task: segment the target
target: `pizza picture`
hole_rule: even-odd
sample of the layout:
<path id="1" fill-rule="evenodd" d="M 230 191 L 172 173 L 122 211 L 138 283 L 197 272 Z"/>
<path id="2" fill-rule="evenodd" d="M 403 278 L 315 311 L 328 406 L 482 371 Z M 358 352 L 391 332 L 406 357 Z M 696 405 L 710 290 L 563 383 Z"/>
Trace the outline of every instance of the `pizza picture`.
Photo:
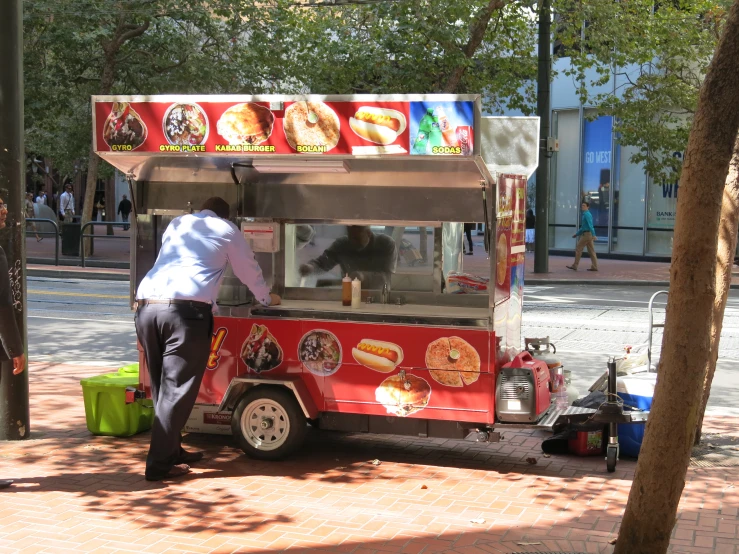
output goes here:
<path id="1" fill-rule="evenodd" d="M 458 337 L 444 337 L 436 340 L 428 345 L 425 359 L 426 365 L 432 378 L 441 385 L 452 387 L 461 387 L 472 384 L 479 379 L 481 363 L 479 354 L 475 348 L 462 338 Z"/>

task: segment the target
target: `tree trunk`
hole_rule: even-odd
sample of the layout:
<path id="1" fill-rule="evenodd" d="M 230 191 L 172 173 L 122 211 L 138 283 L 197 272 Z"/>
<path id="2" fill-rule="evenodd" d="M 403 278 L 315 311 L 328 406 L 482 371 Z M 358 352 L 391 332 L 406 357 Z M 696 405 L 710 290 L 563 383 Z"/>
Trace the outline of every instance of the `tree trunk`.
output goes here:
<path id="1" fill-rule="evenodd" d="M 124 14 L 120 14 L 115 33 L 110 41 L 103 41 L 102 46 L 104 53 L 104 62 L 99 93 L 101 95 L 107 95 L 111 93 L 115 79 L 117 54 L 125 43 L 144 34 L 150 25 L 149 19 L 140 25 L 126 23 Z M 91 142 L 90 154 L 88 163 L 87 184 L 85 195 L 84 208 L 82 214 L 82 224 L 91 221 L 95 193 L 100 163 L 100 159 L 96 154 Z"/>
<path id="2" fill-rule="evenodd" d="M 712 323 L 710 347 L 710 355 L 707 365 L 702 401 L 700 405 L 694 440 L 695 446 L 700 443 L 703 421 L 713 379 L 715 373 L 725 309 L 731 284 L 732 270 L 737 243 L 737 235 L 739 231 L 739 135 L 735 143 L 734 150 L 723 194 L 721 209 L 716 268 L 716 293 Z"/>
<path id="3" fill-rule="evenodd" d="M 87 172 L 86 184 L 81 223 L 83 225 L 91 221 L 100 163 L 100 159 L 95 152 L 92 141 L 91 144 Z M 113 85 L 115 73 L 115 58 L 106 55 L 106 59 L 101 80 L 101 85 L 99 94 L 104 95 L 110 94 Z M 82 242 L 85 249 L 85 256 L 91 255 L 93 251 L 93 239 L 91 238 Z"/>
<path id="4" fill-rule="evenodd" d="M 683 167 L 674 238 L 670 288 L 658 381 L 633 484 L 631 489 L 614 554 L 664 554 L 667 550 L 683 489 L 697 422 L 710 346 L 712 316 L 714 307 L 717 245 L 722 196 L 739 124 L 739 106 L 736 102 L 736 92 L 739 88 L 739 0 L 734 0 L 721 37 L 701 90 Z"/>

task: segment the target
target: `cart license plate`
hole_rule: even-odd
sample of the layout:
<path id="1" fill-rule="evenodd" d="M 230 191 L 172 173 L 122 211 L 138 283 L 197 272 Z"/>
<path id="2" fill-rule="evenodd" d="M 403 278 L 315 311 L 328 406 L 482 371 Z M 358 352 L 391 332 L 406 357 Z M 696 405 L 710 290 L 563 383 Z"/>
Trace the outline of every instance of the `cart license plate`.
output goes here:
<path id="1" fill-rule="evenodd" d="M 508 400 L 508 410 L 515 411 L 520 411 L 521 407 L 521 402 L 518 400 Z"/>

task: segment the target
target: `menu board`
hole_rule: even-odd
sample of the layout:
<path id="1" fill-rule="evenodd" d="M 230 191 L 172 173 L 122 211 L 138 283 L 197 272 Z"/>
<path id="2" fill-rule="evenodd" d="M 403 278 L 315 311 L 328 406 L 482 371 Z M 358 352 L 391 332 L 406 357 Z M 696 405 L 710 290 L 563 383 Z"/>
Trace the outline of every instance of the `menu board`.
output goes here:
<path id="1" fill-rule="evenodd" d="M 134 153 L 199 154 L 207 153 L 222 154 L 245 153 L 254 154 L 349 155 L 424 155 L 471 156 L 473 152 L 474 122 L 474 103 L 470 101 L 333 101 L 307 100 L 278 102 L 222 101 L 223 97 L 193 101 L 186 97 L 176 101 L 161 101 L 154 97 L 148 102 L 123 97 L 114 101 L 94 100 L 96 152 Z"/>
<path id="2" fill-rule="evenodd" d="M 522 295 L 523 279 L 523 271 L 525 259 L 525 233 L 526 181 L 525 176 L 502 174 L 498 176 L 496 206 L 496 239 L 494 247 L 496 252 L 495 285 L 495 303 L 508 299 L 513 294 Z"/>

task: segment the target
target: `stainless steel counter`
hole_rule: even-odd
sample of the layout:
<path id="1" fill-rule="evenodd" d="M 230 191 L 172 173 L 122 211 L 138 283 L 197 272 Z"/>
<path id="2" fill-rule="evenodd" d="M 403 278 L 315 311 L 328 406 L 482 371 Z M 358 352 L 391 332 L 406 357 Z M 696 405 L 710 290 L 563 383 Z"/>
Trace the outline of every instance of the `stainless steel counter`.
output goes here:
<path id="1" fill-rule="evenodd" d="M 489 311 L 484 308 L 406 304 L 402 305 L 392 304 L 362 304 L 358 309 L 342 306 L 340 301 L 285 300 L 282 305 L 272 307 L 252 306 L 219 306 L 219 315 L 235 317 L 267 317 L 301 319 L 312 319 L 400 324 L 413 324 L 437 326 L 453 326 L 486 328 L 490 325 Z"/>

